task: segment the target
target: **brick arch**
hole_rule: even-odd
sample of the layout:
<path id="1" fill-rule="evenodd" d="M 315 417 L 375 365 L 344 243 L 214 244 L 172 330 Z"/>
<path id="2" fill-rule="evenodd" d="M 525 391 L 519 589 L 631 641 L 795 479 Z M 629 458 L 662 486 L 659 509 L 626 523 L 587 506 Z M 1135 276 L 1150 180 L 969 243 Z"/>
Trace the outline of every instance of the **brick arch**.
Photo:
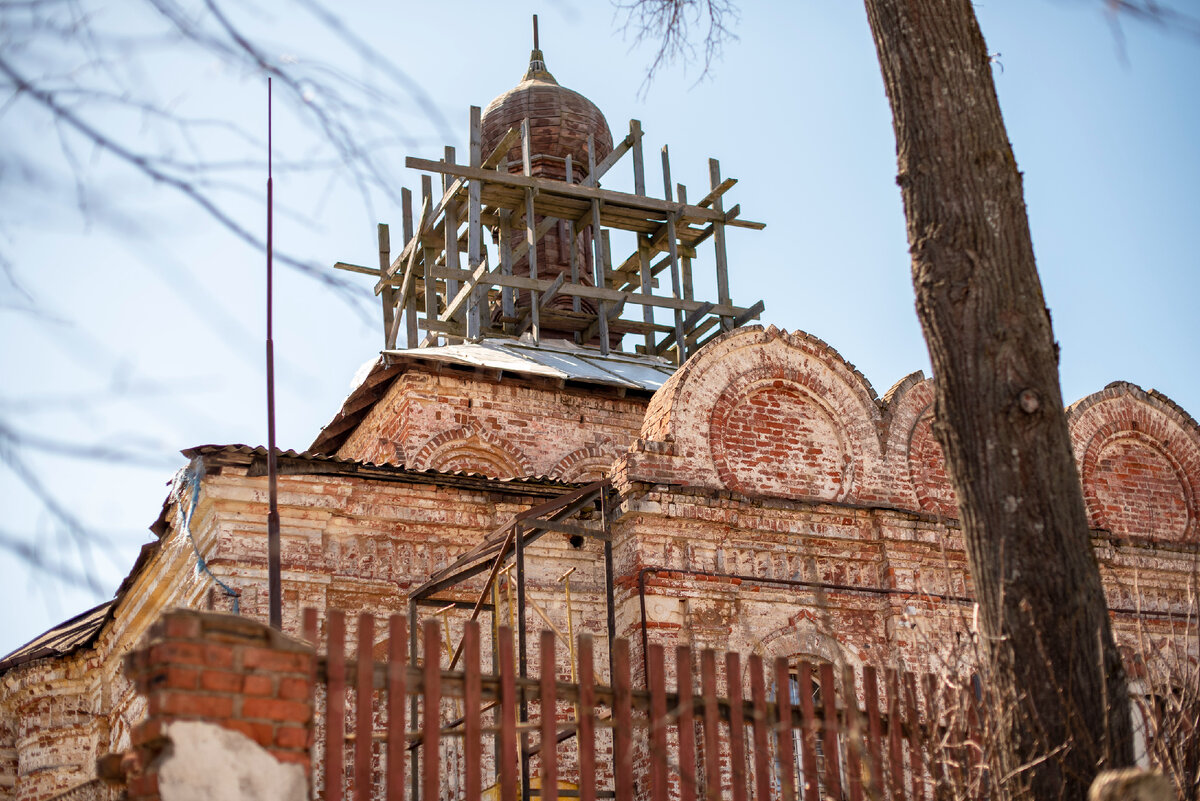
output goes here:
<path id="1" fill-rule="evenodd" d="M 715 468 L 724 486 L 747 495 L 771 494 L 841 500 L 848 495 L 854 483 L 855 469 L 862 459 L 846 436 L 836 411 L 815 394 L 795 371 L 766 367 L 744 373 L 728 384 L 715 402 L 710 419 L 709 446 Z"/>
<path id="2" fill-rule="evenodd" d="M 473 420 L 465 425 L 439 433 L 426 442 L 418 451 L 412 465 L 418 469 L 431 469 L 449 472 L 473 472 L 496 478 L 508 478 L 533 475 L 532 463 L 526 455 L 506 440 L 483 428 Z"/>
<path id="3" fill-rule="evenodd" d="M 1196 539 L 1198 527 L 1197 501 L 1200 496 L 1200 425 L 1166 397 L 1120 381 L 1068 407 L 1068 416 L 1090 524 L 1122 536 L 1173 540 Z"/>
<path id="4" fill-rule="evenodd" d="M 959 514 L 955 492 L 950 480 L 941 448 L 933 434 L 932 427 L 935 386 L 933 379 L 926 379 L 920 370 L 901 379 L 884 396 L 887 443 L 888 474 L 897 503 L 916 509 L 955 518 Z"/>
<path id="5" fill-rule="evenodd" d="M 772 659 L 784 657 L 791 663 L 798 660 L 821 661 L 829 662 L 839 668 L 845 665 L 862 668 L 862 660 L 851 646 L 841 642 L 834 636 L 821 630 L 818 623 L 810 613 L 800 612 L 788 624 L 767 634 L 754 646 L 754 650 L 762 655 L 769 671 Z"/>
<path id="6" fill-rule="evenodd" d="M 881 434 L 883 427 L 880 403 L 865 378 L 823 341 L 805 334 L 755 326 L 735 330 L 715 339 L 677 371 L 651 400 L 636 449 L 669 456 L 679 483 L 734 490 L 744 494 L 783 497 L 845 498 L 855 493 L 859 478 L 882 458 Z"/>
<path id="7" fill-rule="evenodd" d="M 618 450 L 611 440 L 605 439 L 577 449 L 563 457 L 552 467 L 547 475 L 564 481 L 580 483 L 588 483 L 599 480 L 607 476 L 618 454 Z"/>

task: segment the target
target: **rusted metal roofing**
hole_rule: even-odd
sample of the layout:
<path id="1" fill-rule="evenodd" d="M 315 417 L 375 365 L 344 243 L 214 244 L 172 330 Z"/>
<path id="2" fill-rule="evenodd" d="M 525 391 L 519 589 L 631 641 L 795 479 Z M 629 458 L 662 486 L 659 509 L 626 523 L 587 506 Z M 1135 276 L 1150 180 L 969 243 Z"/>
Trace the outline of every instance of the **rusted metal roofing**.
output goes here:
<path id="1" fill-rule="evenodd" d="M 581 486 L 543 476 L 533 476 L 499 479 L 476 473 L 410 469 L 400 465 L 367 463 L 315 453 L 278 450 L 280 475 L 326 474 L 344 475 L 371 480 L 407 481 L 461 487 L 466 489 L 500 491 L 535 497 L 556 498 Z M 156 540 L 144 545 L 133 567 L 118 589 L 114 599 L 63 622 L 7 655 L 0 662 L 0 673 L 41 658 L 63 656 L 93 644 L 138 575 L 160 545 Z M 241 444 L 217 445 L 210 444 L 184 449 L 181 453 L 189 459 L 202 457 L 210 468 L 234 462 L 249 466 L 248 475 L 265 474 L 266 447 Z M 173 497 L 168 497 L 158 518 L 150 528 L 160 539 L 166 532 L 168 515 Z"/>
<path id="2" fill-rule="evenodd" d="M 468 485 L 481 489 L 502 489 L 510 487 L 516 492 L 555 496 L 580 485 L 542 475 L 496 478 L 475 472 L 409 468 L 402 464 L 372 463 L 307 451 L 277 450 L 280 475 L 299 474 L 329 474 L 352 475 L 367 479 L 402 480 L 460 486 Z M 232 457 L 250 466 L 248 476 L 265 475 L 266 447 L 241 444 L 215 445 L 209 444 L 186 449 L 180 452 L 187 458 L 205 457 L 207 462 L 213 457 Z"/>
<path id="3" fill-rule="evenodd" d="M 0 659 L 0 673 L 38 659 L 65 655 L 94 643 L 101 629 L 110 617 L 115 605 L 115 600 L 100 604 L 58 625 Z"/>

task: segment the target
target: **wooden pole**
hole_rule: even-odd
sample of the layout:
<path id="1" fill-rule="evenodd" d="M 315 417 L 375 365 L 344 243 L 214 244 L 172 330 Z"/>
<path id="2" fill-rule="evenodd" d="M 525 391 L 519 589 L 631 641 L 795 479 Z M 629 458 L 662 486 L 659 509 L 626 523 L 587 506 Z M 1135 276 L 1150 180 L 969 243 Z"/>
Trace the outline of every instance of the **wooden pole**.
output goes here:
<path id="1" fill-rule="evenodd" d="M 431 247 L 423 247 L 422 257 L 424 273 L 425 289 L 424 293 L 425 301 L 425 314 L 427 319 L 437 319 L 437 281 L 431 274 L 432 267 L 436 259 L 436 250 Z M 419 223 L 419 231 L 424 232 L 427 226 L 431 224 L 429 216 L 433 214 L 432 183 L 431 177 L 427 175 L 422 175 L 422 184 L 423 205 L 427 210 L 426 214 Z M 430 344 L 436 345 L 438 341 L 437 335 L 430 333 L 429 338 Z M 421 244 L 414 242 L 414 247 Z"/>
<path id="2" fill-rule="evenodd" d="M 404 313 L 406 324 L 406 343 L 408 348 L 414 348 L 418 345 L 419 332 L 417 321 L 417 314 L 416 293 L 414 288 L 410 286 L 404 305 Z M 411 241 L 414 235 L 414 223 L 412 209 L 412 192 L 405 187 L 402 191 L 402 224 L 403 240 L 406 244 Z M 411 246 L 415 254 L 417 243 L 413 242 Z M 393 348 L 395 339 L 393 336 Z"/>
<path id="3" fill-rule="evenodd" d="M 634 182 L 634 193 L 642 197 L 646 193 L 641 129 L 640 122 L 633 118 L 630 122 L 630 135 L 632 139 Z M 653 281 L 651 266 L 651 254 L 645 238 L 638 233 L 637 237 L 641 293 L 647 296 L 651 294 Z M 647 328 L 645 335 L 645 348 L 647 353 L 653 356 L 656 352 L 655 335 L 652 329 Z M 643 320 L 648 326 L 654 324 L 654 312 L 651 306 L 643 304 Z"/>
<path id="4" fill-rule="evenodd" d="M 676 217 L 674 213 L 667 213 L 667 234 L 670 262 L 670 273 L 672 288 L 672 293 L 675 298 L 681 298 L 681 293 L 678 248 L 676 225 Z M 674 316 L 674 324 L 676 340 L 676 364 L 681 366 L 686 357 L 685 341 L 683 331 L 683 312 L 675 309 Z M 664 145 L 662 149 L 662 161 L 665 199 L 669 202 L 673 201 L 668 147 Z"/>
<path id="5" fill-rule="evenodd" d="M 724 223 L 713 221 L 713 237 L 716 265 L 716 275 L 718 298 L 718 302 L 722 304 L 730 303 L 730 293 L 728 277 L 726 244 Z M 712 190 L 716 190 L 721 184 L 721 175 L 719 161 L 715 159 L 709 158 L 710 183 Z M 724 213 L 722 195 L 718 194 L 714 197 L 712 207 L 715 212 Z M 734 326 L 732 317 L 721 317 L 721 325 L 723 330 L 731 330 Z"/>
<path id="6" fill-rule="evenodd" d="M 593 264 L 595 285 L 603 288 L 605 270 L 602 243 L 600 233 L 600 202 L 593 197 L 592 202 L 592 239 L 594 250 Z M 597 305 L 600 348 L 602 354 L 607 355 L 609 351 L 609 338 L 607 314 L 607 304 L 603 301 L 599 301 Z M 587 147 L 588 153 L 589 175 L 594 174 L 596 167 L 594 143 L 594 135 L 589 134 Z"/>
<path id="7" fill-rule="evenodd" d="M 395 307 L 395 289 L 390 285 L 386 285 L 380 290 L 385 341 L 384 349 L 391 349 L 395 347 L 394 325 Z M 380 277 L 381 281 L 385 279 L 387 270 L 391 262 L 389 225 L 380 222 L 377 226 L 378 254 Z M 411 214 L 411 203 L 408 210 Z"/>
<path id="8" fill-rule="evenodd" d="M 447 201 L 444 213 L 445 263 L 447 270 L 457 270 L 461 269 L 459 257 L 458 226 L 459 220 L 459 208 L 457 198 L 451 197 Z M 459 283 L 458 279 L 447 278 L 445 282 L 446 290 L 446 302 L 457 296 L 459 289 Z M 445 151 L 445 161 L 448 165 L 455 163 L 455 151 L 454 147 L 446 146 Z M 431 320 L 437 319 L 437 313 L 430 314 L 427 310 L 427 318 Z M 427 274 L 431 265 L 427 265 Z"/>
<path id="9" fill-rule="evenodd" d="M 525 215 L 526 239 L 529 269 L 529 277 L 534 280 L 538 279 L 537 258 L 537 242 L 536 219 L 534 212 L 534 192 L 532 188 L 525 188 Z M 529 118 L 522 120 L 522 162 L 523 174 L 527 177 L 532 177 L 531 158 L 531 136 Z M 540 343 L 540 314 L 539 292 L 531 291 L 531 302 L 530 311 L 534 344 Z"/>
<path id="10" fill-rule="evenodd" d="M 481 194 L 481 181 L 473 180 L 469 182 L 468 219 L 468 269 L 473 273 L 479 265 L 482 259 Z M 482 333 L 482 307 L 486 302 L 486 289 L 479 285 L 473 291 L 467 307 L 467 335 L 469 339 L 479 339 Z M 471 167 L 480 167 L 482 163 L 481 122 L 481 109 L 477 106 L 471 106 L 469 116 L 469 158 Z"/>

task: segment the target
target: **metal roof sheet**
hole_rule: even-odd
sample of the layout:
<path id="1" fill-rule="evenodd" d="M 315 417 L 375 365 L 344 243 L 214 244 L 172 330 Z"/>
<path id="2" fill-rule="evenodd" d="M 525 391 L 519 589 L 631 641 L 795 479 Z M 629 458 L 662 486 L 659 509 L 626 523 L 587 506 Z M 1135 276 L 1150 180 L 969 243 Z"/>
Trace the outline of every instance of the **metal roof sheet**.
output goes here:
<path id="1" fill-rule="evenodd" d="M 478 342 L 436 347 L 384 351 L 387 355 L 452 363 L 507 371 L 517 373 L 652 391 L 657 390 L 676 369 L 672 363 L 658 357 L 617 352 L 603 355 L 596 350 L 577 346 L 567 341 L 543 341 L 535 347 L 532 342 L 492 339 Z"/>
<path id="2" fill-rule="evenodd" d="M 108 618 L 115 601 L 108 601 L 82 613 L 54 627 L 0 659 L 0 673 L 12 668 L 38 659 L 64 655 L 91 644 Z"/>

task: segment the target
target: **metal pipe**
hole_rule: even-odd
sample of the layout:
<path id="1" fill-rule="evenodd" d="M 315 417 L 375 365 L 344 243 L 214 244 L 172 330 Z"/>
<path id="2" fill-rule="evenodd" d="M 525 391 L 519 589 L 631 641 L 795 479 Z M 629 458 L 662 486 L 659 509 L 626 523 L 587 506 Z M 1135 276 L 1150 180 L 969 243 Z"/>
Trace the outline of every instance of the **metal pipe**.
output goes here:
<path id="1" fill-rule="evenodd" d="M 527 678 L 527 632 L 525 610 L 526 588 L 525 584 L 524 535 L 524 527 L 519 522 L 515 526 L 515 552 L 517 579 L 518 647 L 519 678 Z M 520 733 L 519 747 L 521 752 L 521 801 L 527 801 L 530 797 L 529 772 L 529 758 L 526 752 L 527 744 L 527 733 L 522 729 Z M 519 723 L 528 723 L 528 704 L 523 683 L 518 689 L 519 697 Z"/>
<path id="2" fill-rule="evenodd" d="M 415 668 L 418 662 L 417 601 L 410 599 L 409 604 L 409 643 L 410 655 L 409 664 Z M 411 798 L 415 801 L 420 801 L 420 774 L 419 752 L 416 748 L 411 750 Z M 410 719 L 411 723 L 415 728 L 418 717 L 418 696 L 414 694 L 410 699 Z"/>
<path id="3" fill-rule="evenodd" d="M 276 630 L 282 630 L 280 519 L 278 508 L 277 463 L 275 432 L 275 409 L 273 335 L 273 187 L 271 145 L 272 141 L 271 78 L 268 76 L 268 137 L 267 222 L 266 247 L 266 377 L 268 440 L 267 464 L 268 468 L 268 494 L 269 504 L 267 521 L 268 535 L 268 575 L 269 625 Z"/>

